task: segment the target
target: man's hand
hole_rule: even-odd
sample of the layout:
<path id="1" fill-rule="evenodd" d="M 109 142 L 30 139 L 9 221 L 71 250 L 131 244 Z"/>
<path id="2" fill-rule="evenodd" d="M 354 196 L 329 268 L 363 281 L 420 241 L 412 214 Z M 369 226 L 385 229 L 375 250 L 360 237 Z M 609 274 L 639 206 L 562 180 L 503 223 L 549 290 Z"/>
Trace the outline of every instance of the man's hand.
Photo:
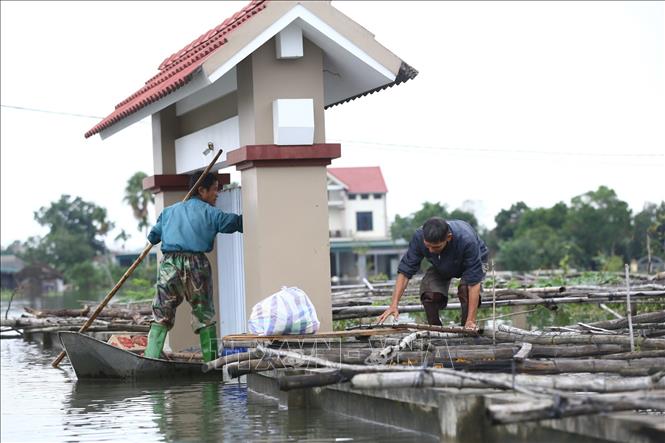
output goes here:
<path id="1" fill-rule="evenodd" d="M 398 319 L 399 315 L 398 307 L 392 305 L 382 313 L 379 317 L 377 321 L 379 325 L 383 323 L 390 315 L 394 315 L 394 319 L 395 323 Z"/>
<path id="2" fill-rule="evenodd" d="M 389 308 L 384 311 L 384 313 L 379 316 L 378 320 L 378 324 L 382 324 L 390 315 L 394 315 L 394 321 L 397 321 L 399 314 L 398 307 L 399 301 L 401 297 L 404 292 L 409 280 L 404 274 L 398 273 L 395 285 L 393 291 L 392 300 Z"/>
<path id="3" fill-rule="evenodd" d="M 478 330 L 478 326 L 476 322 L 477 311 L 479 303 L 480 297 L 480 283 L 468 286 L 468 313 L 464 328 L 470 330 Z"/>
<path id="4" fill-rule="evenodd" d="M 478 327 L 476 323 L 474 321 L 468 320 L 467 319 L 466 325 L 465 323 L 464 329 L 474 331 L 478 331 Z"/>

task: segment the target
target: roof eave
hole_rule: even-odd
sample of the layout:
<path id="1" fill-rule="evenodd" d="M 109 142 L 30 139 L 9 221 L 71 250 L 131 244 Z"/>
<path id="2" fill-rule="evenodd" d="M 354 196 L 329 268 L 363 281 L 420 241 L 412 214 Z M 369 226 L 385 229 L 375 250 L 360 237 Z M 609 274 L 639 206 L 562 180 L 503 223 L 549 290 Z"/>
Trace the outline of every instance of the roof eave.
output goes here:
<path id="1" fill-rule="evenodd" d="M 325 110 L 335 106 L 352 101 L 358 98 L 370 95 L 376 92 L 387 89 L 413 79 L 418 75 L 418 71 L 406 63 L 402 61 L 399 71 L 394 81 L 378 87 L 353 96 L 336 102 L 325 106 Z"/>

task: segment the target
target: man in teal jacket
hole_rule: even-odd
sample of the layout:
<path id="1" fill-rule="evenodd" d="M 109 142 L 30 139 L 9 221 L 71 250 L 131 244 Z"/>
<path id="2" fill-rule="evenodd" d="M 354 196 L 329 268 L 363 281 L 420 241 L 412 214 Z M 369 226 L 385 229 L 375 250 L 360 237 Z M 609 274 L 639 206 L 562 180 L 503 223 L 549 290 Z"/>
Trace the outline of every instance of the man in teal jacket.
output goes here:
<path id="1" fill-rule="evenodd" d="M 144 357 L 159 358 L 168 331 L 173 327 L 176 309 L 185 297 L 192 307 L 192 327 L 199 336 L 204 361 L 210 361 L 216 358 L 218 349 L 213 298 L 213 284 L 211 267 L 205 253 L 212 251 L 217 233 L 242 232 L 242 216 L 221 211 L 215 207 L 218 191 L 218 181 L 214 174 L 208 173 L 189 200 L 177 203 L 164 209 L 147 237 L 151 244 L 162 243 L 161 249 L 163 256 L 159 266 L 156 295 L 152 305 L 153 317 L 148 337 L 148 342 Z M 190 177 L 190 187 L 194 186 L 202 173 Z"/>

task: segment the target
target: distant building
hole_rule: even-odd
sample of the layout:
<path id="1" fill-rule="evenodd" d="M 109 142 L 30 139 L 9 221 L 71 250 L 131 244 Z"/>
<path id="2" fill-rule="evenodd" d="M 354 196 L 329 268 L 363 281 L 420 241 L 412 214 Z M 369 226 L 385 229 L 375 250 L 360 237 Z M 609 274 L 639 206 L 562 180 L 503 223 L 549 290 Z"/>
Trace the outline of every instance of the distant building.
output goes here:
<path id="1" fill-rule="evenodd" d="M 63 292 L 64 288 L 63 277 L 58 271 L 48 265 L 42 264 L 27 265 L 19 258 L 14 255 L 2 255 L 0 258 L 0 269 L 2 289 L 8 289 L 13 290 L 20 286 L 22 287 L 22 292 L 29 297 L 37 297 L 52 292 Z"/>
<path id="2" fill-rule="evenodd" d="M 0 284 L 2 289 L 7 289 L 14 290 L 18 285 L 16 274 L 25 267 L 24 261 L 14 255 L 2 255 L 0 258 Z"/>
<path id="3" fill-rule="evenodd" d="M 380 167 L 349 167 L 347 168 L 327 168 L 327 174 L 331 267 L 331 274 L 333 281 L 341 283 L 353 283 L 372 276 L 383 274 L 389 278 L 395 277 L 399 260 L 407 248 L 407 243 L 401 239 L 394 242 L 390 237 L 387 210 L 387 188 Z"/>

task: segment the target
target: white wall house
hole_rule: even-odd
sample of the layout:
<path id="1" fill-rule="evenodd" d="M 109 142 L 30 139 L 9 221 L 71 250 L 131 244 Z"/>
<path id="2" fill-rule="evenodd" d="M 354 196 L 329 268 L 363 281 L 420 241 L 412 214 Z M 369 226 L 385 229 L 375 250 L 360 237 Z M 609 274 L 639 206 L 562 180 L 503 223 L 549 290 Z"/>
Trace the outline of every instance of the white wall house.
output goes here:
<path id="1" fill-rule="evenodd" d="M 387 187 L 383 178 L 380 167 L 351 167 L 347 168 L 328 168 L 328 198 L 330 235 L 332 239 L 386 239 L 390 237 L 388 227 L 386 204 Z"/>
<path id="2" fill-rule="evenodd" d="M 332 168 L 328 167 L 327 179 L 331 259 L 331 275 L 334 282 L 352 283 L 367 277 L 382 274 L 390 278 L 395 276 L 399 260 L 406 249 L 406 243 L 402 240 L 394 241 L 390 239 L 389 224 L 387 214 L 387 188 L 380 167 L 362 167 Z"/>

